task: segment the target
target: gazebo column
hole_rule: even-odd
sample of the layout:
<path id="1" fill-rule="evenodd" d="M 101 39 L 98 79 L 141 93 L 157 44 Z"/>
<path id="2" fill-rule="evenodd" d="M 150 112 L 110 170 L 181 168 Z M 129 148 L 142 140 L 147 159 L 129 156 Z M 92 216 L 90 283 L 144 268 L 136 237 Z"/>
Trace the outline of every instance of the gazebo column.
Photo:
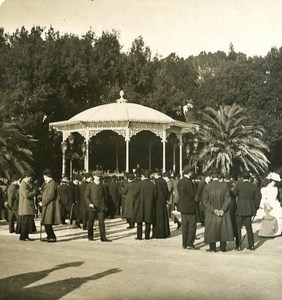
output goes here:
<path id="1" fill-rule="evenodd" d="M 182 151 L 183 147 L 182 134 L 179 136 L 179 173 L 181 174 L 183 169 L 182 162 Z"/>
<path id="2" fill-rule="evenodd" d="M 176 144 L 177 143 L 173 142 L 173 169 L 174 173 L 176 169 Z"/>
<path id="3" fill-rule="evenodd" d="M 62 172 L 61 176 L 63 177 L 66 176 L 66 153 L 68 146 L 68 145 L 66 141 L 67 137 L 67 135 L 63 130 L 62 134 L 63 132 L 63 139 L 61 144 L 62 156 Z"/>
<path id="4" fill-rule="evenodd" d="M 89 172 L 89 130 L 86 131 L 85 144 L 85 149 L 84 164 L 84 169 L 87 171 L 85 172 Z"/>
<path id="5" fill-rule="evenodd" d="M 125 137 L 126 145 L 126 172 L 129 172 L 129 145 L 130 139 L 129 132 L 129 128 L 127 128 L 126 131 L 126 139 Z"/>
<path id="6" fill-rule="evenodd" d="M 163 146 L 163 169 L 162 167 L 164 173 L 166 170 L 166 130 L 163 130 L 163 136 L 162 140 Z"/>

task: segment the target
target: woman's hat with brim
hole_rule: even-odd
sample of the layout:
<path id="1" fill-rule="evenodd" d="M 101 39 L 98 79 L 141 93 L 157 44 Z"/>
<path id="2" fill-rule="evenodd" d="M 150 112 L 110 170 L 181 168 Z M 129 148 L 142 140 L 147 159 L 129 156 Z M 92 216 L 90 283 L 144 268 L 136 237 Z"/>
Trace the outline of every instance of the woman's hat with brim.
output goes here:
<path id="1" fill-rule="evenodd" d="M 280 175 L 274 172 L 270 172 L 268 176 L 265 178 L 271 180 L 278 182 L 282 181 L 281 180 Z"/>

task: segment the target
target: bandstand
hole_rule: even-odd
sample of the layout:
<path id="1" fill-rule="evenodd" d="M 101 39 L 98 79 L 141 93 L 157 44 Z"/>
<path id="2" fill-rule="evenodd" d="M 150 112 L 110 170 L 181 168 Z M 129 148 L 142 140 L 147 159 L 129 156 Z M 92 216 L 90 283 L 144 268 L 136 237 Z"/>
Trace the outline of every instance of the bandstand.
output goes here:
<path id="1" fill-rule="evenodd" d="M 125 171 L 130 172 L 130 142 L 132 137 L 143 131 L 150 131 L 159 138 L 162 145 L 162 167 L 163 171 L 167 170 L 166 159 L 166 147 L 167 139 L 171 134 L 175 134 L 175 141 L 173 145 L 173 164 L 171 169 L 176 170 L 176 151 L 179 151 L 179 171 L 182 172 L 183 134 L 190 132 L 195 133 L 197 129 L 195 126 L 188 123 L 175 120 L 160 112 L 151 108 L 137 104 L 128 102 L 124 97 L 123 91 L 120 91 L 120 99 L 113 103 L 97 106 L 86 110 L 65 121 L 49 123 L 50 127 L 62 133 L 62 175 L 66 175 L 66 156 L 67 140 L 72 143 L 72 134 L 77 133 L 83 137 L 84 164 L 84 168 L 88 173 L 89 169 L 89 143 L 100 132 L 109 130 L 114 132 L 123 137 L 125 145 Z M 151 169 L 150 163 L 146 168 Z M 150 148 L 148 151 L 150 157 Z M 95 155 L 95 152 L 90 154 Z"/>

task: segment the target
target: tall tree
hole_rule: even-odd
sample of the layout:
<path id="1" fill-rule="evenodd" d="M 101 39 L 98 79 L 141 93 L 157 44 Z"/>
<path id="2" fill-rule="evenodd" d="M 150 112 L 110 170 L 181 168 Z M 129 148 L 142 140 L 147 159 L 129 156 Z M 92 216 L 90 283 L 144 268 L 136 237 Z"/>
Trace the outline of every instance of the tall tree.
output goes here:
<path id="1" fill-rule="evenodd" d="M 33 161 L 33 157 L 32 153 L 30 149 L 30 145 L 34 140 L 29 136 L 23 134 L 20 129 L 19 125 L 13 122 L 5 122 L 1 116 L 5 108 L 5 107 L 2 101 L 0 104 L 0 176 L 9 179 L 14 173 L 21 175 L 27 170 L 31 168 Z"/>
<path id="2" fill-rule="evenodd" d="M 256 124 L 255 118 L 251 118 L 245 109 L 234 103 L 232 106 L 220 106 L 218 110 L 208 107 L 202 112 L 198 114 L 194 123 L 198 124 L 199 128 L 198 137 L 203 146 L 198 155 L 198 159 L 202 166 L 203 171 L 209 170 L 213 167 L 218 167 L 222 175 L 229 174 L 235 174 L 245 169 L 250 170 L 256 173 L 262 173 L 267 170 L 269 162 L 265 154 L 269 149 L 262 138 L 264 131 L 263 127 Z"/>

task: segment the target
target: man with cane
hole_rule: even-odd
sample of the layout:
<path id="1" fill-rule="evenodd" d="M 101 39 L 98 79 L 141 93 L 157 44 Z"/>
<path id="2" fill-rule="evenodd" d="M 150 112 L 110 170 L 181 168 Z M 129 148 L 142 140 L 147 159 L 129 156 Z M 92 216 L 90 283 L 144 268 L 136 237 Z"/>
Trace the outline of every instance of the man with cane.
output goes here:
<path id="1" fill-rule="evenodd" d="M 61 220 L 60 209 L 58 198 L 57 185 L 52 176 L 52 171 L 46 168 L 43 172 L 44 183 L 42 186 L 42 201 L 38 204 L 42 206 L 42 213 L 41 224 L 44 225 L 47 237 L 40 240 L 43 242 L 50 242 L 48 243 L 56 242 L 56 236 L 52 226 L 55 225 L 61 224 Z"/>
<path id="2" fill-rule="evenodd" d="M 234 195 L 237 197 L 237 204 L 236 217 L 237 231 L 239 243 L 238 247 L 235 248 L 235 250 L 240 251 L 242 250 L 241 246 L 243 242 L 241 238 L 241 230 L 243 225 L 245 226 L 247 233 L 249 247 L 247 248 L 250 250 L 254 250 L 254 236 L 252 228 L 252 217 L 254 217 L 259 207 L 261 198 L 261 194 L 259 188 L 255 185 L 250 182 L 250 171 L 245 171 L 242 175 L 243 181 L 236 185 L 233 190 Z"/>

